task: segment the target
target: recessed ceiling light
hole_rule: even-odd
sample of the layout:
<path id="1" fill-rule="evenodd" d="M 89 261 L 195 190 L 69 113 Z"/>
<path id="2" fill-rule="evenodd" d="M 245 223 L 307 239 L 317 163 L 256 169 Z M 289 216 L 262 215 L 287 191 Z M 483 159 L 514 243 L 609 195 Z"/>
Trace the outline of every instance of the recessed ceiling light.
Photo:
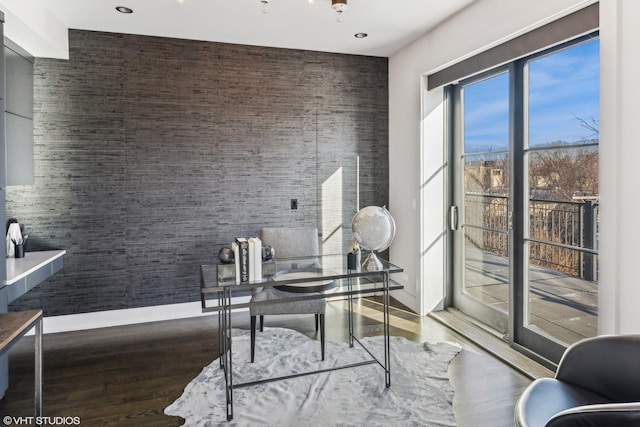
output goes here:
<path id="1" fill-rule="evenodd" d="M 125 14 L 129 14 L 133 13 L 133 10 L 130 8 L 123 6 L 119 6 L 115 8 L 117 11 Z"/>
<path id="2" fill-rule="evenodd" d="M 361 33 L 356 33 L 354 36 L 357 38 L 365 38 L 369 35 L 367 33 L 359 32 Z"/>

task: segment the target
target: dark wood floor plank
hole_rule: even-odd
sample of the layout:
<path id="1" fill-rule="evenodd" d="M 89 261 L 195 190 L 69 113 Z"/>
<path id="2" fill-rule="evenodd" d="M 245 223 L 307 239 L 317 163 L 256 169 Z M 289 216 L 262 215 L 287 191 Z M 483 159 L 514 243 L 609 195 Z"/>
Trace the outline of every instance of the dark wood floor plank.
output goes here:
<path id="1" fill-rule="evenodd" d="M 163 415 L 163 409 L 181 395 L 185 386 L 208 364 L 217 357 L 217 315 L 188 319 L 46 335 L 44 343 L 44 411 L 46 416 L 79 416 L 83 426 L 180 426 L 184 420 Z M 511 426 L 513 409 L 517 397 L 531 380 L 490 355 L 462 336 L 429 317 L 416 315 L 404 309 L 391 309 L 391 333 L 418 342 L 452 341 L 460 343 L 464 349 L 450 364 L 451 380 L 455 390 L 454 407 L 458 426 Z M 33 416 L 33 337 L 24 337 L 10 352 L 10 386 L 4 399 L 0 400 L 0 415 Z M 382 335 L 380 303 L 363 299 L 355 304 L 355 330 L 359 336 Z M 346 341 L 346 304 L 342 301 L 333 301 L 327 307 L 327 340 Z M 313 316 L 271 316 L 266 318 L 266 326 L 290 327 L 315 338 L 316 334 Z M 249 328 L 248 313 L 242 312 L 233 315 L 234 327 Z"/>

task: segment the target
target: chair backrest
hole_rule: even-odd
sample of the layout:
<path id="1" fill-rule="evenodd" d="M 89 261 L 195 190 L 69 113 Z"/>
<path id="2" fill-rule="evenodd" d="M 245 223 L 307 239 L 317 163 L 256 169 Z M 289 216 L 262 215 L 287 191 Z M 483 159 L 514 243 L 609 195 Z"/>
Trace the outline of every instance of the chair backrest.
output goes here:
<path id="1" fill-rule="evenodd" d="M 319 256 L 319 245 L 317 228 L 313 227 L 293 227 L 289 228 L 285 227 L 279 228 L 266 227 L 261 229 L 261 240 L 263 245 L 269 245 L 274 248 L 276 259 L 281 258 L 315 256 Z"/>
<path id="2" fill-rule="evenodd" d="M 640 335 L 604 335 L 582 340 L 574 344 L 567 349 L 560 362 L 556 374 L 556 378 L 595 392 L 615 402 L 627 402 L 640 401 Z"/>

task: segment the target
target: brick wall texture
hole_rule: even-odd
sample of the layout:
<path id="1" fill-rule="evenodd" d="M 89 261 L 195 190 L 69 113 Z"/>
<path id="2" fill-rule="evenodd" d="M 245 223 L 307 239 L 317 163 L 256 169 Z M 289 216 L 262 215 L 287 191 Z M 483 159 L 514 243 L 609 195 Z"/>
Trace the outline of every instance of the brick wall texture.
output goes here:
<path id="1" fill-rule="evenodd" d="M 324 253 L 344 251 L 351 241 L 351 219 L 359 207 L 388 204 L 388 113 L 387 58 L 381 58 L 74 30 L 70 31 L 70 60 L 36 59 L 34 85 L 35 185 L 7 187 L 7 218 L 16 217 L 30 236 L 28 250 L 66 248 L 65 269 L 14 303 L 10 310 L 43 307 L 47 316 L 199 301 L 199 264 L 215 262 L 220 247 L 228 246 L 234 237 L 258 235 L 262 226 L 318 226 Z M 291 199 L 298 200 L 298 210 L 291 210 Z"/>

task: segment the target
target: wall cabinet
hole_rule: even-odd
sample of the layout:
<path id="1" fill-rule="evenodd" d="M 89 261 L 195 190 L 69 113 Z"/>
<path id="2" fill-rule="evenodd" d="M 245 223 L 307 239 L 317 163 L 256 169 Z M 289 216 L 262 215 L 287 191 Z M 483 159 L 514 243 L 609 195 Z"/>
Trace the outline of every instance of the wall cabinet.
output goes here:
<path id="1" fill-rule="evenodd" d="M 9 112 L 5 112 L 5 122 L 7 177 L 7 185 L 28 185 L 33 184 L 34 174 L 33 120 Z"/>
<path id="2" fill-rule="evenodd" d="M 5 68 L 5 127 L 6 145 L 6 173 L 7 185 L 26 185 L 33 184 L 34 174 L 33 90 L 34 86 L 33 71 L 33 59 L 18 47 L 12 44 L 9 40 L 5 40 L 4 52 Z"/>

